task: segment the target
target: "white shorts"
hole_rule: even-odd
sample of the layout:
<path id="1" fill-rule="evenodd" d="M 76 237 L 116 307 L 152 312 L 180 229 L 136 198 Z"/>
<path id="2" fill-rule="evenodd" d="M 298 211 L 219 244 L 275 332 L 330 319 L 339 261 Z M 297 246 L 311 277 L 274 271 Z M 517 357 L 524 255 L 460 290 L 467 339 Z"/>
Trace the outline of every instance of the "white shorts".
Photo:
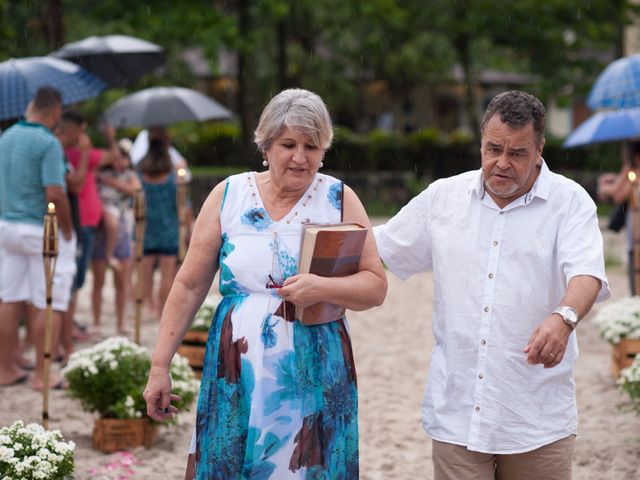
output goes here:
<path id="1" fill-rule="evenodd" d="M 7 303 L 24 301 L 30 303 L 39 309 L 46 309 L 46 291 L 44 265 L 42 253 L 43 243 L 43 227 L 38 225 L 0 221 L 0 289 L 0 298 Z M 54 274 L 52 296 L 52 308 L 57 311 L 66 311 L 70 300 L 72 284 L 76 269 L 76 240 L 75 233 L 68 242 L 59 231 L 58 255 Z"/>

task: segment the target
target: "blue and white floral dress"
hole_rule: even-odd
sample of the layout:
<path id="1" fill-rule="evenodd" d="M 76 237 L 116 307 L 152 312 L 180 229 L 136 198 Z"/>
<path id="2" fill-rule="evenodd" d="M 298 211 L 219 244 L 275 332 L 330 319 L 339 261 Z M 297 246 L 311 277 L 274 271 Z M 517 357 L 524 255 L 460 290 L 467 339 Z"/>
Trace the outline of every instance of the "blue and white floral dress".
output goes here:
<path id="1" fill-rule="evenodd" d="M 256 185 L 254 172 L 228 177 L 220 218 L 223 241 L 219 256 L 221 301 L 215 313 L 208 341 L 197 413 L 196 438 L 196 479 L 358 479 L 357 382 L 346 318 L 320 326 L 304 326 L 294 319 L 294 306 L 284 302 L 271 287 L 296 274 L 303 221 L 338 223 L 341 216 L 342 183 L 329 175 L 317 174 L 308 190 L 289 213 L 277 223 L 268 217 Z"/>

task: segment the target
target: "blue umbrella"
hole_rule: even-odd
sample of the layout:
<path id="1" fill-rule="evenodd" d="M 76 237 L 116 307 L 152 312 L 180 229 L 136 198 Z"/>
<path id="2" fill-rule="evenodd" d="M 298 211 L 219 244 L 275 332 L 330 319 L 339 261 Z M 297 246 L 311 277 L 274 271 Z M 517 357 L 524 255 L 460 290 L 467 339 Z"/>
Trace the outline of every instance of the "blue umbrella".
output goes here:
<path id="1" fill-rule="evenodd" d="M 591 91 L 587 100 L 587 104 L 592 110 L 626 108 L 640 107 L 640 54 L 636 54 L 616 60 L 607 66 L 598 77 Z"/>
<path id="2" fill-rule="evenodd" d="M 43 86 L 50 86 L 58 90 L 61 94 L 65 105 L 70 104 L 97 96 L 106 86 L 104 82 L 77 65 L 65 60 L 49 57 L 31 57 L 20 59 L 11 59 L 0 63 L 0 120 L 18 118 L 23 115 L 28 104 L 38 89 Z"/>
<path id="3" fill-rule="evenodd" d="M 611 141 L 632 139 L 640 136 L 640 108 L 630 108 L 618 110 L 598 112 L 592 116 L 575 129 L 565 141 L 563 145 L 566 148 L 584 145 Z"/>

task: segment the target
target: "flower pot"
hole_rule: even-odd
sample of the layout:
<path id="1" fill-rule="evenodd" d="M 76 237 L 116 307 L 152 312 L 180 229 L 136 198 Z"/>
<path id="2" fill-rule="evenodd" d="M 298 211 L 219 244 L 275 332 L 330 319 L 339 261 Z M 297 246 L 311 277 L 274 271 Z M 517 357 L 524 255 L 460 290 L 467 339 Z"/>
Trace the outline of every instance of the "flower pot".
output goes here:
<path id="1" fill-rule="evenodd" d="M 189 330 L 186 334 L 182 342 L 177 351 L 181 355 L 187 358 L 198 379 L 201 378 L 203 369 L 208 332 L 196 331 Z"/>
<path id="2" fill-rule="evenodd" d="M 138 419 L 107 419 L 97 419 L 94 424 L 93 435 L 93 449 L 107 453 L 125 450 L 130 450 L 142 445 L 146 448 L 150 448 L 155 440 L 158 432 L 158 425 L 146 418 Z"/>
<path id="3" fill-rule="evenodd" d="M 612 373 L 615 378 L 619 377 L 621 370 L 630 366 L 633 362 L 636 354 L 640 353 L 640 339 L 622 339 L 619 343 L 613 346 L 612 357 Z"/>

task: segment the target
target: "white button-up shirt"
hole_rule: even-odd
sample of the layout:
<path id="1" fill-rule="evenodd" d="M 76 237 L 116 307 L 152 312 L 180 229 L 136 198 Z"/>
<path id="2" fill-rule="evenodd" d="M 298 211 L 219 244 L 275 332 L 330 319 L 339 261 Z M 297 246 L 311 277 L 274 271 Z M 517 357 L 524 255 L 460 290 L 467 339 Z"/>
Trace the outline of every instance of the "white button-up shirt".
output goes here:
<path id="1" fill-rule="evenodd" d="M 511 454 L 529 451 L 577 432 L 577 414 L 573 370 L 578 354 L 576 334 L 572 332 L 563 361 L 554 368 L 544 369 L 542 365 L 529 365 L 524 350 L 534 330 L 561 302 L 570 278 L 579 275 L 589 275 L 601 279 L 600 302 L 610 296 L 604 269 L 602 237 L 598 225 L 595 205 L 583 188 L 573 181 L 551 172 L 544 162 L 540 174 L 530 191 L 501 209 L 484 190 L 480 169 L 437 181 L 410 202 L 386 224 L 374 229 L 379 252 L 388 269 L 401 278 L 432 269 L 434 273 L 434 304 L 432 322 L 435 341 L 423 404 L 423 426 L 433 439 L 464 446 L 470 450 L 496 454 Z"/>

